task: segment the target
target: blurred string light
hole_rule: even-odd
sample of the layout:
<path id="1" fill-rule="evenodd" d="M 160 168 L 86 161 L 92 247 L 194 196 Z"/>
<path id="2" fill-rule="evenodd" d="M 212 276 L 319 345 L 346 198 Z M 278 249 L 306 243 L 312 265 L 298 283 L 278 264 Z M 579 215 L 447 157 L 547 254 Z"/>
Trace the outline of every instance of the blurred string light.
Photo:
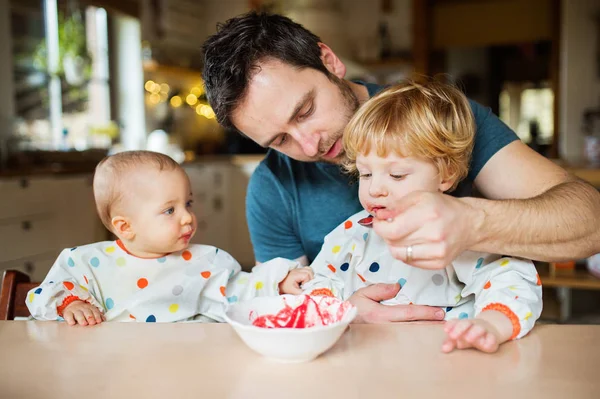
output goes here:
<path id="1" fill-rule="evenodd" d="M 204 93 L 203 88 L 199 87 L 195 86 L 197 87 L 193 87 L 190 91 L 191 94 L 197 97 L 199 97 Z"/>
<path id="2" fill-rule="evenodd" d="M 161 99 L 160 95 L 156 93 L 154 93 L 150 95 L 149 98 L 150 103 L 155 105 L 159 103 L 160 103 Z"/>
<path id="3" fill-rule="evenodd" d="M 193 94 L 189 94 L 186 98 L 186 100 L 187 104 L 191 106 L 195 105 L 198 101 L 198 97 Z"/>
<path id="4" fill-rule="evenodd" d="M 173 96 L 170 101 L 170 105 L 175 108 L 176 108 L 180 107 L 183 103 L 183 101 L 181 97 L 179 96 Z"/>
<path id="5" fill-rule="evenodd" d="M 210 106 L 205 104 L 201 104 L 196 107 L 196 113 L 199 115 L 203 116 L 208 119 L 215 119 L 215 115 L 214 112 Z"/>
<path id="6" fill-rule="evenodd" d="M 194 109 L 197 114 L 208 119 L 215 119 L 216 117 L 213 110 L 209 105 L 201 103 L 199 105 L 199 99 L 204 93 L 204 89 L 202 85 L 192 87 L 187 95 L 174 95 L 170 98 L 171 87 L 166 83 L 158 83 L 152 80 L 147 80 L 144 85 L 144 88 L 147 93 L 147 97 L 149 104 L 156 105 L 168 101 L 171 107 L 178 108 L 186 103 L 190 108 Z"/>
<path id="7" fill-rule="evenodd" d="M 149 80 L 145 83 L 144 87 L 147 92 L 152 92 L 153 88 L 154 88 L 155 82 L 151 80 Z"/>
<path id="8" fill-rule="evenodd" d="M 168 94 L 170 90 L 170 89 L 169 85 L 165 83 L 159 84 L 151 80 L 147 80 L 149 81 L 146 81 L 144 86 L 145 90 L 149 93 L 157 93 L 155 94 L 161 93 Z"/>

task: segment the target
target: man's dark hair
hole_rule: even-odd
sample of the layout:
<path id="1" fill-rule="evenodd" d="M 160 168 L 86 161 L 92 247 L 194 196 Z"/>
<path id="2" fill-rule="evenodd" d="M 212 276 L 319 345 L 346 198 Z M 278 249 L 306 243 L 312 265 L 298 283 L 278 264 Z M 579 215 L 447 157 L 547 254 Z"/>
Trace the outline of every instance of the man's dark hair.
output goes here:
<path id="1" fill-rule="evenodd" d="M 207 98 L 215 113 L 218 121 L 225 129 L 237 130 L 231 120 L 231 113 L 242 99 L 247 89 L 249 81 L 258 70 L 258 64 L 266 59 L 275 59 L 301 69 L 312 68 L 321 71 L 329 76 L 328 71 L 321 60 L 320 38 L 289 18 L 280 15 L 254 12 L 250 12 L 228 20 L 223 24 L 217 24 L 217 32 L 208 38 L 202 48 L 204 61 L 203 76 Z"/>

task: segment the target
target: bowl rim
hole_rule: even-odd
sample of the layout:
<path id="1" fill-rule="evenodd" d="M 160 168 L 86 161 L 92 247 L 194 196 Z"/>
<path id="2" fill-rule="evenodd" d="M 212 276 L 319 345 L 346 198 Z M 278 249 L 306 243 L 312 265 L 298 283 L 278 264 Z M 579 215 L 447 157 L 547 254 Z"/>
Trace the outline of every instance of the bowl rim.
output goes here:
<path id="1" fill-rule="evenodd" d="M 229 310 L 235 306 L 244 302 L 239 302 L 230 305 L 226 310 L 223 317 L 226 322 L 233 326 L 246 330 L 262 331 L 268 334 L 280 334 L 284 333 L 295 334 L 301 334 L 310 331 L 314 332 L 330 330 L 345 324 L 348 325 L 354 320 L 357 315 L 357 307 L 352 304 L 348 311 L 341 320 L 325 326 L 318 326 L 303 328 L 268 328 L 258 327 L 253 325 L 243 324 L 235 320 L 231 319 L 228 315 Z"/>

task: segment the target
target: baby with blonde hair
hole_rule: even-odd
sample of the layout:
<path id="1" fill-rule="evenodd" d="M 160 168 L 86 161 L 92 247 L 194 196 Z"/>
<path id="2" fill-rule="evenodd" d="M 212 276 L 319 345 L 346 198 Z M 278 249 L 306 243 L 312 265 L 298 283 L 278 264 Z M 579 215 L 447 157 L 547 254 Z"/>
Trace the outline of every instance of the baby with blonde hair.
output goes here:
<path id="1" fill-rule="evenodd" d="M 196 320 L 207 321 L 221 321 L 228 304 L 258 296 L 269 296 L 284 293 L 301 293 L 299 285 L 312 277 L 312 270 L 298 267 L 298 263 L 282 259 L 276 259 L 255 267 L 251 273 L 242 272 L 239 264 L 227 253 L 212 246 L 189 243 L 197 231 L 197 222 L 193 207 L 193 196 L 189 178 L 179 164 L 165 155 L 147 151 L 131 151 L 117 154 L 106 158 L 98 164 L 94 178 L 94 194 L 98 213 L 105 227 L 119 238 L 115 241 L 105 241 L 63 250 L 41 285 L 28 293 L 26 303 L 33 317 L 40 320 L 66 320 L 69 325 L 94 325 L 106 321 L 168 322 Z"/>
<path id="2" fill-rule="evenodd" d="M 316 277 L 303 285 L 304 292 L 316 295 L 332 295 L 346 300 L 359 288 L 379 283 L 398 283 L 401 287 L 396 297 L 383 303 L 391 305 L 417 304 L 440 307 L 445 313 L 447 337 L 441 348 L 447 353 L 455 349 L 475 348 L 485 352 L 495 352 L 503 342 L 525 336 L 533 327 L 542 310 L 542 293 L 540 280 L 532 261 L 472 251 L 463 252 L 443 270 L 429 270 L 419 258 L 432 248 L 416 243 L 406 248 L 406 263 L 395 258 L 382 238 L 372 230 L 371 225 L 378 215 L 395 209 L 401 199 L 414 192 L 448 192 L 454 190 L 459 182 L 467 176 L 475 135 L 474 120 L 468 100 L 456 87 L 439 82 L 430 81 L 422 83 L 409 82 L 389 87 L 362 105 L 347 126 L 344 135 L 344 146 L 347 158 L 345 166 L 348 171 L 357 175 L 359 180 L 359 198 L 364 210 L 352 216 L 325 237 L 324 245 L 311 266 Z"/>

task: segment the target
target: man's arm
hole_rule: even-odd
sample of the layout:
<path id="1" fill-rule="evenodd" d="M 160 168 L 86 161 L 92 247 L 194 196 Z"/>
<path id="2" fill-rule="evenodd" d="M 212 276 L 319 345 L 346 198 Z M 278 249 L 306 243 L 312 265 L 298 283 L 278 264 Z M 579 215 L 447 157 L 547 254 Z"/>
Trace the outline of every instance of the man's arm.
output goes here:
<path id="1" fill-rule="evenodd" d="M 600 194 L 594 187 L 571 176 L 566 171 L 549 160 L 536 153 L 524 144 L 517 141 L 508 145 L 496 153 L 486 164 L 475 180 L 476 187 L 489 200 L 472 198 L 463 199 L 481 215 L 476 242 L 471 246 L 473 250 L 511 255 L 546 261 L 561 261 L 587 257 L 600 252 Z"/>

